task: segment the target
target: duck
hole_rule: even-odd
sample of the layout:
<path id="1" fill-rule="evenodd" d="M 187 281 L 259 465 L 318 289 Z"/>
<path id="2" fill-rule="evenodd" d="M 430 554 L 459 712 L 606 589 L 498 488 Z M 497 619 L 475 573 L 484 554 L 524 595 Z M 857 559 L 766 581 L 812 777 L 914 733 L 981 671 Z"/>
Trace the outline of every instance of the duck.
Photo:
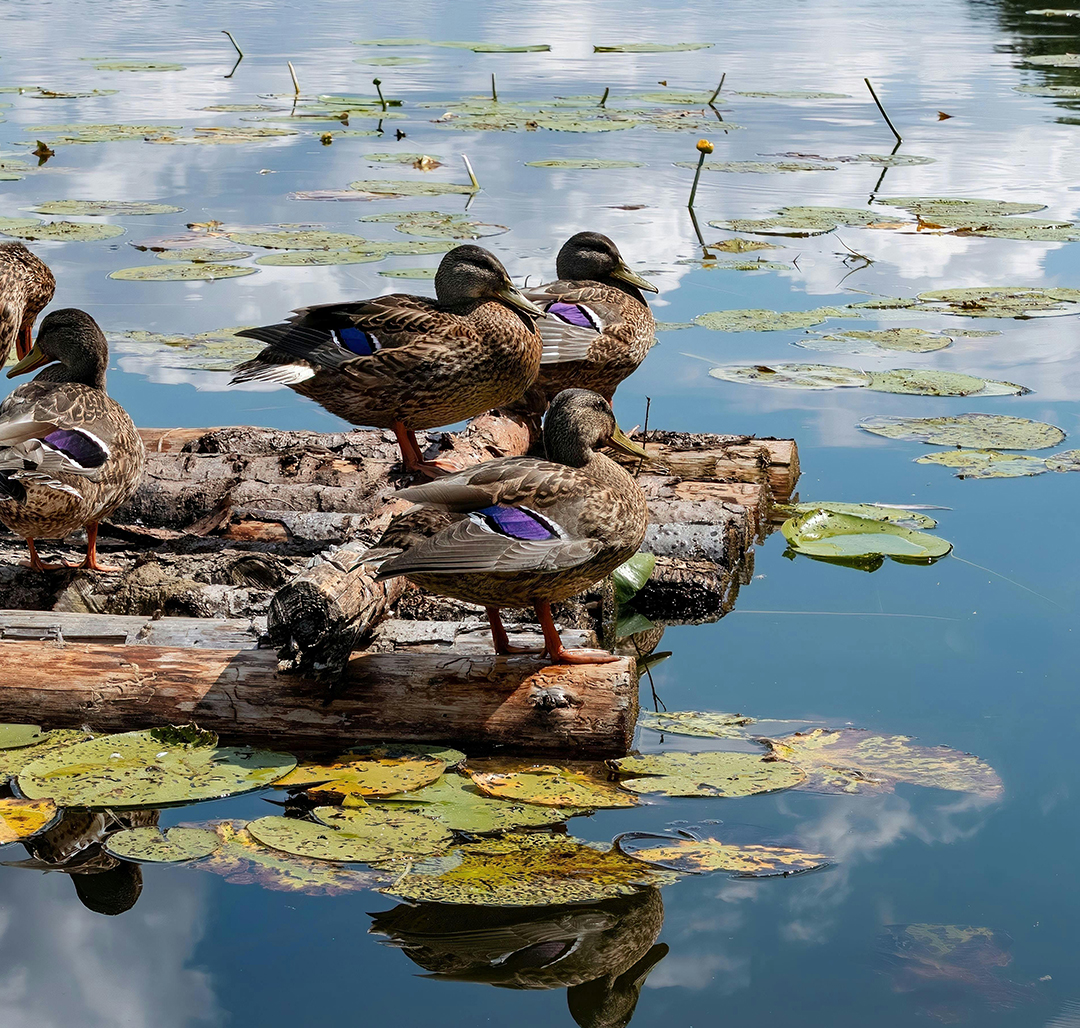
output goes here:
<path id="1" fill-rule="evenodd" d="M 588 231 L 575 234 L 562 245 L 556 260 L 557 280 L 525 291 L 525 295 L 549 315 L 538 326 L 544 345 L 536 388 L 548 402 L 564 388 L 582 388 L 597 392 L 610 402 L 618 385 L 638 368 L 655 342 L 655 322 L 642 291 L 657 293 L 659 289 L 629 268 L 615 243 L 605 235 Z"/>
<path id="2" fill-rule="evenodd" d="M 37 316 L 52 299 L 55 291 L 55 279 L 48 266 L 19 241 L 0 244 L 0 365 L 6 363 L 14 345 L 17 357 L 20 361 L 30 351 L 32 327 Z"/>
<path id="3" fill-rule="evenodd" d="M 544 314 L 514 286 L 501 262 L 482 246 L 462 245 L 444 254 L 435 277 L 436 298 L 402 294 L 298 308 L 286 323 L 248 329 L 237 334 L 269 344 L 257 357 L 237 367 L 233 382 L 281 382 L 352 424 L 393 429 L 407 470 L 433 476 L 449 470 L 438 461 L 424 461 L 414 431 L 451 425 L 518 400 L 537 378 L 543 346 L 534 322 Z"/>
<path id="4" fill-rule="evenodd" d="M 8 373 L 9 379 L 43 367 L 33 380 L 18 387 L 0 405 L 0 523 L 26 539 L 30 553 L 29 567 L 40 572 L 77 566 L 102 573 L 122 570 L 99 563 L 95 549 L 99 523 L 133 495 L 141 479 L 146 453 L 136 428 L 124 408 L 105 391 L 109 347 L 100 328 L 89 314 L 74 308 L 54 311 L 41 320 L 37 338 L 29 352 Z M 35 548 L 36 538 L 60 539 L 81 528 L 87 531 L 87 556 L 81 564 L 43 564 Z"/>
<path id="5" fill-rule="evenodd" d="M 598 393 L 572 388 L 555 396 L 542 427 L 547 458 L 513 457 L 496 459 L 439 479 L 400 490 L 394 496 L 412 501 L 415 506 L 394 518 L 366 559 L 378 563 L 377 581 L 403 575 L 428 591 L 485 606 L 497 655 L 528 651 L 511 648 L 499 608 L 533 606 L 545 637 L 543 650 L 555 664 L 601 663 L 621 659 L 605 650 L 565 648 L 552 619 L 551 604 L 577 595 L 612 572 L 638 550 L 646 530 L 648 511 L 644 494 L 629 472 L 599 450 L 607 445 L 630 456 L 643 457 L 646 451 L 620 431 L 609 403 Z"/>

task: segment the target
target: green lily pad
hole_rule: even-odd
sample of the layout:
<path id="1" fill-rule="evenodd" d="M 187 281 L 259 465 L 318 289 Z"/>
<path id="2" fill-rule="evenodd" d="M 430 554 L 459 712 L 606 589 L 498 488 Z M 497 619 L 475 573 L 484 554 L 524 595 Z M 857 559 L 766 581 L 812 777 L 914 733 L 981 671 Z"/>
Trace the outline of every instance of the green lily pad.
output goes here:
<path id="1" fill-rule="evenodd" d="M 115 89 L 65 90 L 57 90 L 35 87 L 30 88 L 14 87 L 6 87 L 4 91 L 16 92 L 33 98 L 54 99 L 65 99 L 86 98 L 115 95 L 119 91 Z"/>
<path id="2" fill-rule="evenodd" d="M 111 200 L 58 200 L 39 204 L 31 209 L 37 214 L 76 216 L 111 215 L 149 215 L 179 213 L 183 211 L 182 207 L 166 204 L 146 202 Z"/>
<path id="3" fill-rule="evenodd" d="M 240 103 L 238 104 L 223 104 L 209 105 L 199 109 L 206 112 L 246 113 L 280 111 L 284 109 L 278 105 L 258 103 Z"/>
<path id="4" fill-rule="evenodd" d="M 827 233 L 842 225 L 853 227 L 867 227 L 881 222 L 882 215 L 878 212 L 861 209 L 826 207 L 794 206 L 782 208 L 775 217 L 763 219 L 739 219 L 709 221 L 710 226 L 732 231 L 756 234 L 808 237 Z"/>
<path id="5" fill-rule="evenodd" d="M 0 783 L 6 782 L 18 775 L 25 766 L 45 756 L 87 740 L 89 737 L 85 732 L 77 730 L 59 729 L 45 733 L 41 741 L 30 745 L 0 750 Z"/>
<path id="6" fill-rule="evenodd" d="M 713 47 L 714 43 L 683 43 L 667 44 L 647 42 L 616 44 L 600 46 L 594 45 L 594 53 L 667 53 L 699 50 Z"/>
<path id="7" fill-rule="evenodd" d="M 1016 91 L 1031 95 L 1046 97 L 1066 99 L 1073 99 L 1080 98 L 1080 86 L 1057 86 L 1035 85 L 1021 85 L 1012 87 Z"/>
<path id="8" fill-rule="evenodd" d="M 643 588 L 648 581 L 655 567 L 656 559 L 652 553 L 640 552 L 629 559 L 613 571 L 611 576 L 613 581 L 617 603 L 626 603 Z"/>
<path id="9" fill-rule="evenodd" d="M 479 53 L 519 53 L 548 52 L 552 47 L 548 44 L 507 44 L 465 41 L 431 41 L 431 45 L 446 48 L 470 50 Z"/>
<path id="10" fill-rule="evenodd" d="M 995 380 L 988 380 L 960 373 L 928 369 L 895 369 L 883 372 L 872 372 L 868 388 L 874 391 L 905 394 L 941 396 L 996 395 L 1018 395 L 1029 392 L 1025 387 Z"/>
<path id="11" fill-rule="evenodd" d="M 176 63 L 148 61 L 104 60 L 89 58 L 82 58 L 82 60 L 93 61 L 95 70 L 104 71 L 135 72 L 165 72 L 186 70 L 184 66 Z"/>
<path id="12" fill-rule="evenodd" d="M 193 280 L 210 281 L 218 279 L 242 277 L 256 273 L 257 269 L 237 265 L 201 262 L 189 264 L 177 263 L 162 265 L 142 266 L 120 269 L 109 274 L 108 278 L 125 281 L 184 281 Z"/>
<path id="13" fill-rule="evenodd" d="M 457 774 L 445 774 L 433 783 L 406 795 L 389 797 L 373 801 L 373 805 L 391 805 L 438 821 L 453 830 L 473 834 L 485 834 L 529 827 L 539 827 L 563 822 L 574 816 L 590 813 L 589 808 L 569 807 L 556 808 L 492 798 L 481 792 L 469 777 Z"/>
<path id="14" fill-rule="evenodd" d="M 784 363 L 766 365 L 730 366 L 709 369 L 709 376 L 726 381 L 795 389 L 826 389 L 870 386 L 872 379 L 870 374 L 853 369 L 827 365 Z"/>
<path id="15" fill-rule="evenodd" d="M 381 874 L 342 867 L 328 862 L 302 858 L 264 847 L 253 838 L 242 821 L 217 821 L 205 825 L 218 835 L 220 846 L 213 854 L 189 865 L 196 869 L 217 874 L 231 884 L 255 884 L 271 891 L 320 896 L 333 896 L 369 889 L 386 879 Z"/>
<path id="16" fill-rule="evenodd" d="M 6 797 L 0 799 L 0 845 L 27 839 L 50 827 L 58 820 L 59 814 L 57 807 L 51 799 L 33 800 Z"/>
<path id="17" fill-rule="evenodd" d="M 408 901 L 478 905 L 500 907 L 540 906 L 595 902 L 616 896 L 637 894 L 641 889 L 671 881 L 670 873 L 662 872 L 611 850 L 602 850 L 567 836 L 536 834 L 511 834 L 501 838 L 465 844 L 453 850 L 448 857 L 414 865 L 390 885 L 380 890 Z"/>
<path id="18" fill-rule="evenodd" d="M 190 247 L 164 250 L 154 253 L 157 259 L 166 262 L 209 263 L 228 263 L 249 258 L 253 255 L 251 251 Z"/>
<path id="19" fill-rule="evenodd" d="M 471 775 L 473 784 L 487 796 L 528 804 L 549 807 L 605 808 L 622 808 L 636 806 L 637 799 L 618 789 L 610 783 L 583 773 L 545 765 L 519 771 L 499 772 L 476 772 Z"/>
<path id="20" fill-rule="evenodd" d="M 881 330 L 846 330 L 820 337 L 797 341 L 795 345 L 815 349 L 828 349 L 837 352 L 848 352 L 836 348 L 817 345 L 823 342 L 844 342 L 865 341 L 873 344 L 873 348 L 919 353 L 931 352 L 946 348 L 952 344 L 951 336 L 937 334 L 918 328 L 893 328 Z M 856 348 L 849 352 L 867 352 Z"/>
<path id="21" fill-rule="evenodd" d="M 855 562 L 885 556 L 902 563 L 929 564 L 948 554 L 953 546 L 948 541 L 895 523 L 826 510 L 818 508 L 798 515 L 785 521 L 781 527 L 784 537 L 795 552 L 818 558 L 828 558 L 848 562 Z"/>
<path id="22" fill-rule="evenodd" d="M 378 274 L 384 277 L 402 279 L 429 280 L 434 280 L 437 269 L 431 268 L 403 268 L 389 270 L 379 271 Z"/>
<path id="23" fill-rule="evenodd" d="M 818 171 L 836 171 L 838 166 L 834 165 L 794 161 L 776 162 L 744 161 L 725 161 L 723 162 L 706 162 L 701 165 L 702 170 L 717 172 L 767 174 Z M 696 169 L 698 166 L 697 162 L 676 162 L 674 166 L 683 168 Z"/>
<path id="24" fill-rule="evenodd" d="M 1080 54 L 1072 53 L 1032 56 L 1024 58 L 1024 63 L 1039 66 L 1061 68 L 1080 68 Z"/>
<path id="25" fill-rule="evenodd" d="M 124 228 L 117 225 L 96 223 L 78 223 L 63 221 L 46 222 L 36 219 L 0 218 L 0 235 L 29 240 L 72 241 L 97 241 L 116 237 L 124 233 Z"/>
<path id="26" fill-rule="evenodd" d="M 284 253 L 276 253 L 262 256 L 256 259 L 255 264 L 266 266 L 321 266 L 355 264 L 375 262 L 383 259 L 383 255 L 366 254 L 350 250 L 317 250 L 311 251 L 291 250 Z"/>
<path id="27" fill-rule="evenodd" d="M 31 173 L 35 170 L 34 166 L 27 162 L 22 160 L 10 158 L 0 160 L 0 181 L 16 181 L 24 179 L 26 175 Z"/>
<path id="28" fill-rule="evenodd" d="M 794 765 L 780 761 L 770 761 L 756 753 L 728 752 L 685 753 L 672 752 L 618 758 L 607 762 L 611 768 L 627 779 L 620 782 L 623 788 L 646 795 L 697 797 L 728 797 L 745 796 L 791 788 L 805 780 L 805 773 Z"/>
<path id="29" fill-rule="evenodd" d="M 310 797 L 321 802 L 337 801 L 350 805 L 362 805 L 367 797 L 382 797 L 415 790 L 430 784 L 441 776 L 448 762 L 432 755 L 401 747 L 384 747 L 346 752 L 331 762 L 310 764 L 303 763 L 275 784 L 280 788 L 308 788 Z"/>
<path id="30" fill-rule="evenodd" d="M 48 733 L 43 733 L 40 726 L 32 725 L 8 724 L 0 724 L 0 750 L 17 749 L 30 746 L 34 746 L 45 742 Z"/>
<path id="31" fill-rule="evenodd" d="M 59 135 L 49 141 L 50 146 L 61 144 L 84 144 L 130 140 L 140 140 L 169 135 L 181 130 L 181 126 L 170 125 L 103 124 L 69 123 L 60 124 L 29 126 L 27 130 L 36 133 L 58 133 Z"/>
<path id="32" fill-rule="evenodd" d="M 896 154 L 873 154 L 866 153 L 855 156 L 854 163 L 872 163 L 884 168 L 915 166 L 921 166 L 936 162 L 935 158 L 925 156 Z"/>
<path id="33" fill-rule="evenodd" d="M 120 859 L 140 863 L 174 863 L 198 860 L 210 855 L 218 849 L 221 843 L 218 834 L 211 829 L 184 827 L 173 827 L 163 832 L 155 826 L 123 830 L 109 836 L 104 846 L 106 852 Z"/>
<path id="34" fill-rule="evenodd" d="M 725 260 L 707 259 L 679 260 L 678 264 L 694 264 L 705 270 L 731 270 L 747 272 L 791 270 L 793 266 L 789 264 L 769 261 L 760 257 L 755 259 L 745 260 Z"/>
<path id="35" fill-rule="evenodd" d="M 643 167 L 641 163 L 633 161 L 600 159 L 596 158 L 562 158 L 558 159 L 549 159 L 525 162 L 526 166 L 532 167 L 551 168 L 592 170 L 622 168 L 634 168 Z"/>
<path id="36" fill-rule="evenodd" d="M 421 196 L 451 194 L 470 194 L 476 191 L 474 186 L 434 181 L 388 180 L 358 180 L 349 183 L 349 188 L 354 190 L 373 193 L 390 197 L 405 196 Z"/>
<path id="37" fill-rule="evenodd" d="M 699 874 L 714 872 L 728 872 L 737 877 L 764 877 L 795 874 L 825 867 L 831 862 L 829 856 L 784 846 L 727 842 L 714 837 L 691 838 L 653 833 L 630 832 L 616 837 L 615 844 L 621 853 L 646 863 L 682 873 Z"/>
<path id="38" fill-rule="evenodd" d="M 1045 463 L 1049 470 L 1057 472 L 1067 472 L 1080 471 L 1080 450 L 1075 449 L 1056 453 L 1045 458 Z"/>
<path id="39" fill-rule="evenodd" d="M 311 859 L 345 863 L 368 863 L 402 858 L 413 859 L 445 851 L 452 841 L 451 832 L 434 820 L 403 810 L 370 807 L 348 810 L 332 807 L 318 807 L 314 812 L 321 823 L 276 816 L 263 817 L 248 824 L 247 829 L 255 840 L 276 850 Z"/>
<path id="40" fill-rule="evenodd" d="M 909 197 L 876 198 L 876 202 L 882 205 L 903 208 L 923 219 L 932 221 L 939 217 L 957 217 L 975 221 L 979 219 L 1031 213 L 1046 209 L 1046 205 L 1041 203 L 959 198 Z"/>
<path id="41" fill-rule="evenodd" d="M 778 504 L 776 509 L 788 517 L 820 510 L 841 514 L 847 514 L 871 520 L 886 522 L 916 529 L 934 529 L 937 525 L 937 521 L 931 517 L 913 510 L 866 503 L 850 503 L 830 501 L 818 501 L 793 504 Z"/>
<path id="42" fill-rule="evenodd" d="M 881 734 L 860 729 L 816 729 L 807 733 L 797 733 L 777 739 L 762 739 L 776 757 L 797 764 L 809 775 L 802 788 L 809 791 L 834 793 L 891 792 L 897 783 L 971 793 L 993 799 L 1000 798 L 1003 788 L 1000 778 L 988 764 L 976 756 L 943 746 L 931 747 L 915 745 L 910 737 Z"/>
<path id="43" fill-rule="evenodd" d="M 642 727 L 660 733 L 709 738 L 749 738 L 745 728 L 755 723 L 755 719 L 738 714 L 715 712 L 685 711 L 644 711 L 639 717 L 638 724 Z"/>
<path id="44" fill-rule="evenodd" d="M 430 59 L 421 57 L 393 56 L 384 56 L 382 57 L 364 57 L 354 59 L 354 63 L 358 63 L 373 66 L 412 66 L 430 63 Z"/>
<path id="45" fill-rule="evenodd" d="M 1080 313 L 1080 289 L 1061 288 L 1007 287 L 970 287 L 919 293 L 916 303 L 906 304 L 918 310 L 971 317 L 994 318 L 1025 318 L 1035 313 L 1067 310 L 1071 313 Z"/>
<path id="46" fill-rule="evenodd" d="M 956 477 L 978 479 L 1024 477 L 1038 475 L 1050 470 L 1047 460 L 1022 454 L 1010 453 L 987 449 L 957 449 L 937 452 L 916 459 L 915 463 L 940 465 L 954 469 Z"/>
<path id="47" fill-rule="evenodd" d="M 1057 446 L 1066 436 L 1061 429 L 1046 423 L 1011 416 L 980 413 L 970 413 L 962 415 L 925 418 L 908 418 L 892 416 L 873 416 L 862 420 L 857 427 L 888 438 L 916 441 L 938 445 L 980 449 L 1032 450 Z"/>
<path id="48" fill-rule="evenodd" d="M 750 331 L 778 331 L 811 327 L 831 318 L 848 318 L 861 316 L 849 308 L 822 307 L 811 310 L 781 312 L 759 309 L 741 309 L 707 312 L 696 317 L 693 323 L 715 331 L 735 332 Z"/>
<path id="49" fill-rule="evenodd" d="M 422 211 L 420 212 L 398 212 L 391 214 L 369 216 L 359 219 L 363 222 L 393 222 L 397 231 L 408 235 L 455 240 L 472 240 L 502 234 L 508 231 L 507 226 L 478 222 L 461 215 Z M 375 244 L 380 246 L 393 244 Z"/>
<path id="50" fill-rule="evenodd" d="M 739 237 L 736 237 L 708 244 L 708 250 L 716 250 L 733 253 L 738 253 L 766 249 L 784 248 L 784 244 L 759 240 L 755 240 Z"/>
<path id="51" fill-rule="evenodd" d="M 241 246 L 253 246 L 271 249 L 318 250 L 344 250 L 349 249 L 366 252 L 368 248 L 368 241 L 354 234 L 341 232 L 332 232 L 319 229 L 282 229 L 275 229 L 229 232 L 227 238 L 232 242 Z"/>
<path id="52" fill-rule="evenodd" d="M 17 774 L 20 793 L 30 799 L 52 798 L 59 806 L 124 809 L 150 808 L 224 797 L 269 786 L 294 768 L 297 761 L 288 755 L 248 748 L 177 744 L 159 741 L 151 730 L 101 737 L 58 749 L 30 763 Z"/>
<path id="53" fill-rule="evenodd" d="M 848 99 L 851 95 L 832 92 L 814 91 L 782 90 L 780 91 L 735 91 L 735 95 L 756 98 L 795 99 Z"/>

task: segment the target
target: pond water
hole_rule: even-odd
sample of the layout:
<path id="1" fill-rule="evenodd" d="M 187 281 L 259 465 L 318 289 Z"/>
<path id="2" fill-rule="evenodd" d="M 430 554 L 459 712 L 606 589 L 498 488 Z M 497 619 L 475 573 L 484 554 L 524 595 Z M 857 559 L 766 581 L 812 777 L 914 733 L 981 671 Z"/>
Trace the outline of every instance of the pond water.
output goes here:
<path id="1" fill-rule="evenodd" d="M 370 933 L 371 914 L 395 903 L 370 891 L 325 897 L 260 889 L 182 867 L 145 867 L 139 902 L 117 918 L 90 910 L 124 903 L 99 893 L 84 907 L 78 877 L 10 867 L 0 872 L 0 994 L 5 1028 L 60 1025 L 174 1028 L 249 1023 L 272 1028 L 336 1023 L 578 1025 L 796 1024 L 834 1028 L 931 1022 L 1011 1026 L 1080 1025 L 1080 981 L 1076 978 L 1077 844 L 1077 584 L 1074 527 L 1078 481 L 1068 473 L 981 482 L 913 461 L 935 447 L 873 436 L 855 427 L 867 415 L 1010 414 L 1080 430 L 1080 331 L 1066 309 L 1019 321 L 881 309 L 811 327 L 811 334 L 899 327 L 990 332 L 930 353 L 832 353 L 798 347 L 808 331 L 716 332 L 699 326 L 663 332 L 645 367 L 619 389 L 615 409 L 624 427 L 640 422 L 649 396 L 652 426 L 797 438 L 803 499 L 929 504 L 955 554 L 929 567 L 887 562 L 874 573 L 786 556 L 778 532 L 757 550 L 754 580 L 721 623 L 668 629 L 662 646 L 675 654 L 654 671 L 656 691 L 669 709 L 717 710 L 872 729 L 981 755 L 1005 782 L 1000 801 L 909 785 L 850 796 L 786 792 L 735 800 L 672 800 L 569 822 L 574 836 L 606 844 L 622 830 L 657 830 L 674 821 L 750 824 L 836 858 L 826 871 L 788 878 L 684 877 L 646 905 L 614 908 L 611 947 L 652 955 L 628 979 L 602 978 L 629 965 L 606 956 L 526 989 L 505 967 L 467 981 L 422 976 L 440 967 L 487 965 L 495 919 L 446 950 L 417 954 Z M 124 234 L 100 242 L 30 243 L 57 274 L 56 305 L 86 308 L 108 332 L 194 333 L 276 320 L 293 306 L 429 285 L 381 276 L 394 268 L 436 267 L 438 253 L 319 268 L 239 264 L 258 273 L 214 282 L 131 282 L 108 278 L 114 270 L 159 262 L 129 244 L 182 233 L 189 222 L 245 226 L 305 223 L 385 241 L 417 238 L 357 218 L 400 209 L 462 213 L 465 195 L 346 202 L 289 200 L 292 191 L 341 189 L 359 178 L 467 182 L 460 153 L 467 153 L 483 188 L 467 208 L 470 219 L 510 229 L 486 240 L 517 280 L 551 277 L 556 249 L 575 230 L 602 230 L 659 289 L 657 320 L 683 324 L 708 311 L 748 308 L 799 311 L 963 286 L 1080 287 L 1080 243 L 844 226 L 817 237 L 760 237 L 784 247 L 748 253 L 787 267 L 753 272 L 706 267 L 686 205 L 699 136 L 714 142 L 712 161 L 796 161 L 835 168 L 767 173 L 704 171 L 695 207 L 706 242 L 732 237 L 708 221 L 766 217 L 791 204 L 865 209 L 875 196 L 971 197 L 1046 205 L 1040 214 L 1066 223 L 1080 215 L 1080 99 L 1039 94 L 1043 86 L 1080 88 L 1080 70 L 1024 64 L 1026 56 L 1078 51 L 1080 18 L 1032 16 L 1022 2 L 660 3 L 632 10 L 611 0 L 543 3 L 232 3 L 41 0 L 0 7 L 0 86 L 102 94 L 68 98 L 0 92 L 0 151 L 32 166 L 23 179 L 0 182 L 0 217 L 57 199 L 136 199 L 176 205 L 182 213 L 81 219 L 122 226 Z M 228 390 L 228 375 L 171 353 L 116 345 L 109 387 L 141 426 L 255 424 L 328 430 L 341 423 L 291 392 Z M 1027 395 L 957 398 L 887 394 L 860 388 L 808 391 L 717 381 L 710 366 L 819 362 L 872 371 L 902 367 L 959 371 L 1028 386 Z M 437 120 L 464 97 L 488 95 L 494 73 L 500 102 L 611 93 L 611 107 L 649 110 L 652 121 L 618 132 L 494 131 Z M 184 139 L 209 126 L 295 128 L 294 134 L 214 144 L 64 143 L 39 171 L 27 151 L 83 124 L 162 126 Z M 290 122 L 292 60 L 304 95 L 383 93 L 402 102 L 379 125 L 377 118 Z M 352 40 L 409 37 L 551 44 L 550 52 L 499 54 L 430 46 L 358 47 Z M 257 795 L 162 813 L 161 822 L 259 817 L 273 810 Z M 834 158 L 890 153 L 895 141 L 866 92 L 868 75 L 904 140 L 898 152 L 934 161 L 890 167 Z M 718 110 L 632 98 L 665 89 L 711 93 L 725 74 Z M 593 53 L 593 44 L 711 42 L 711 48 L 669 53 Z M 399 150 L 436 155 L 445 165 L 429 173 L 365 157 Z M 636 167 L 580 170 L 528 166 L 529 161 L 582 157 L 633 162 Z M 943 929 L 903 930 L 903 925 L 972 926 L 981 945 L 949 949 Z M 710 742 L 641 732 L 641 748 L 709 749 Z M 174 62 L 182 71 L 99 70 L 93 60 Z M 786 90 L 842 94 L 816 98 L 752 95 Z M 263 103 L 277 110 L 219 111 L 212 108 Z M 911 217 L 889 206 L 881 222 Z M 235 61 L 226 27 L 246 54 Z"/>

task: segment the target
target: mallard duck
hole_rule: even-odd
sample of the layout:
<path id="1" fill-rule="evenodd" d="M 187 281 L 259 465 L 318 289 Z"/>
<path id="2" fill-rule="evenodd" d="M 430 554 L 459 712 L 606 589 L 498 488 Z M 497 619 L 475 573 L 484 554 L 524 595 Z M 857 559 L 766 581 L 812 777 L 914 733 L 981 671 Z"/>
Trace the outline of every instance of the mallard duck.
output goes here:
<path id="1" fill-rule="evenodd" d="M 49 268 L 20 242 L 0 243 L 0 365 L 5 364 L 13 346 L 20 361 L 30 351 L 32 326 L 37 315 L 52 299 L 55 289 L 55 279 Z"/>
<path id="2" fill-rule="evenodd" d="M 288 323 L 250 329 L 238 334 L 271 344 L 255 358 L 239 367 L 233 381 L 281 382 L 352 424 L 394 429 L 406 468 L 427 473 L 441 473 L 439 462 L 424 462 L 413 431 L 453 424 L 518 399 L 535 380 L 543 347 L 534 322 L 543 313 L 514 287 L 499 259 L 481 247 L 466 244 L 445 254 L 434 279 L 437 299 L 397 293 L 360 301 L 326 304 L 298 309 Z"/>
<path id="3" fill-rule="evenodd" d="M 31 381 L 19 387 L 0 404 L 0 523 L 28 540 L 31 567 L 37 570 L 58 570 L 72 565 L 44 565 L 35 550 L 35 538 L 63 538 L 77 529 L 87 529 L 87 555 L 80 567 L 105 572 L 120 570 L 98 564 L 96 549 L 98 523 L 128 499 L 139 485 L 145 458 L 143 444 L 126 410 L 106 394 L 107 342 L 96 322 L 86 313 L 75 308 L 51 312 L 42 322 L 33 349 L 7 373 L 10 378 L 50 364 Z"/>
<path id="4" fill-rule="evenodd" d="M 543 628 L 546 653 L 557 663 L 597 663 L 620 659 L 604 650 L 566 650 L 552 621 L 551 604 L 578 594 L 607 575 L 636 552 L 644 536 L 648 515 L 645 497 L 631 474 L 598 450 L 607 445 L 639 458 L 646 452 L 620 432 L 608 402 L 597 393 L 576 389 L 563 391 L 553 400 L 544 424 L 544 440 L 549 460 L 526 457 L 496 459 L 431 483 L 410 487 L 395 494 L 419 505 L 393 519 L 369 558 L 385 557 L 376 575 L 380 581 L 403 574 L 427 590 L 486 606 L 496 653 L 512 652 L 498 609 L 533 605 Z"/>
<path id="5" fill-rule="evenodd" d="M 640 365 L 655 341 L 655 323 L 641 290 L 657 293 L 657 288 L 629 268 L 612 240 L 596 232 L 581 232 L 571 237 L 560 249 L 555 266 L 559 280 L 526 291 L 526 296 L 546 311 L 548 317 L 538 325 L 544 346 L 537 385 L 548 401 L 565 388 L 585 388 L 599 393 L 611 402 L 616 387 Z"/>

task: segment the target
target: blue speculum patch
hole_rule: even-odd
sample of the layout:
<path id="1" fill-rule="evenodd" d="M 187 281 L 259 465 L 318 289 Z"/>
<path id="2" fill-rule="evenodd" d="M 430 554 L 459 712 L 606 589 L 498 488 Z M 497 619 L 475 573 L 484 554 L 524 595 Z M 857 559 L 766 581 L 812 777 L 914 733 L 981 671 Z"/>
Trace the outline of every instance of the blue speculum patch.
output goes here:
<path id="1" fill-rule="evenodd" d="M 354 353 L 361 356 L 370 356 L 380 347 L 375 336 L 358 328 L 353 327 L 337 330 L 337 337 L 342 346 Z"/>
<path id="2" fill-rule="evenodd" d="M 570 304 L 556 301 L 546 308 L 547 312 L 570 324 L 587 329 L 597 329 L 593 321 L 582 307 L 576 304 Z"/>
<path id="3" fill-rule="evenodd" d="M 500 534 L 523 540 L 533 541 L 555 538 L 556 534 L 545 520 L 538 515 L 524 509 L 501 505 L 494 505 L 475 511 L 477 515 L 481 516 L 489 527 Z"/>

